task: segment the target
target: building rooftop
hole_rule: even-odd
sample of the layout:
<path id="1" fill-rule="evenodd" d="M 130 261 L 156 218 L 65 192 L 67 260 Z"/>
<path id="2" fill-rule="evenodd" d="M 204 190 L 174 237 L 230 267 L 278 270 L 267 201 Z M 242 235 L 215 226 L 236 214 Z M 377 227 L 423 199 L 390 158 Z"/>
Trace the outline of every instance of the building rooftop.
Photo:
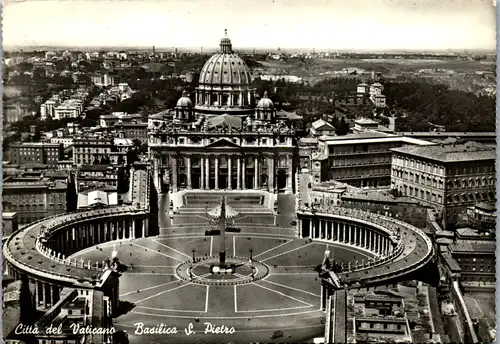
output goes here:
<path id="1" fill-rule="evenodd" d="M 376 131 L 363 131 L 365 132 L 344 135 L 342 136 L 326 136 L 326 135 L 319 137 L 319 140 L 324 141 L 340 141 L 355 140 L 373 138 L 381 138 L 398 137 L 395 135 L 393 135 Z"/>
<path id="2" fill-rule="evenodd" d="M 357 124 L 366 125 L 378 125 L 378 122 L 371 119 L 365 118 L 360 118 L 353 121 Z"/>
<path id="3" fill-rule="evenodd" d="M 425 146 L 430 145 L 435 145 L 435 143 L 419 139 L 408 137 L 400 136 L 378 131 L 372 131 L 369 130 L 354 134 L 350 134 L 342 136 L 329 136 L 323 135 L 318 138 L 320 141 L 324 141 L 328 145 L 360 144 L 376 143 L 387 142 L 399 142 L 408 144 Z"/>
<path id="4" fill-rule="evenodd" d="M 377 202 L 386 203 L 408 203 L 416 205 L 419 202 L 409 197 L 396 197 L 391 194 L 379 191 L 360 191 L 356 192 L 351 192 L 347 193 L 342 196 L 343 199 L 353 199 L 360 200 Z"/>
<path id="5" fill-rule="evenodd" d="M 312 128 L 316 129 L 320 128 L 324 126 L 328 127 L 331 130 L 335 130 L 335 128 L 331 124 L 327 122 L 322 119 L 319 119 L 317 120 L 311 124 Z"/>
<path id="6" fill-rule="evenodd" d="M 435 144 L 431 146 L 409 146 L 391 149 L 392 151 L 443 162 L 457 162 L 466 161 L 489 160 L 496 160 L 496 153 L 494 149 L 483 144 L 475 142 L 467 142 L 464 144 Z"/>
<path id="7" fill-rule="evenodd" d="M 488 240 L 480 240 L 482 241 L 471 239 L 459 239 L 454 243 L 450 245 L 450 250 L 455 253 L 457 252 L 470 253 L 488 253 L 495 254 L 496 244 L 494 239 Z"/>
<path id="8" fill-rule="evenodd" d="M 289 112 L 282 110 L 278 111 L 277 112 L 277 117 L 280 118 L 292 120 L 299 120 L 303 118 L 302 116 L 298 115 L 294 112 Z"/>

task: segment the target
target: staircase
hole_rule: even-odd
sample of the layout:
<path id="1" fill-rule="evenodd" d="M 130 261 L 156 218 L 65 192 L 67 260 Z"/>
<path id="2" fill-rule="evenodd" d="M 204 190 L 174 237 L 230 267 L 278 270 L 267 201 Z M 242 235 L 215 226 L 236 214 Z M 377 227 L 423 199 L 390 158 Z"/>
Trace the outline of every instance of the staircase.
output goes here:
<path id="1" fill-rule="evenodd" d="M 222 196 L 226 196 L 226 200 L 228 205 L 241 214 L 273 214 L 273 210 L 268 207 L 265 193 L 256 192 L 252 193 L 247 192 L 243 193 L 232 192 L 208 193 L 203 193 L 199 192 L 193 193 L 188 192 L 182 196 L 183 198 L 183 205 L 177 210 L 179 214 L 198 213 L 204 213 L 220 204 L 220 200 Z"/>

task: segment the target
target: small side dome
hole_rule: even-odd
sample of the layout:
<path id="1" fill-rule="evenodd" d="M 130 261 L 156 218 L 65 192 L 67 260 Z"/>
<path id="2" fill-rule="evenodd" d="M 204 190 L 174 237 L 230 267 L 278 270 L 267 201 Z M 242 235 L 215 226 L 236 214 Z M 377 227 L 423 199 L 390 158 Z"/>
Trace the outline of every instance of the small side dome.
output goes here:
<path id="1" fill-rule="evenodd" d="M 184 107 L 191 108 L 193 105 L 191 99 L 187 96 L 187 92 L 186 91 L 182 91 L 182 96 L 178 101 L 176 106 L 179 107 Z"/>
<path id="2" fill-rule="evenodd" d="M 256 107 L 260 109 L 270 109 L 274 108 L 274 105 L 271 99 L 268 98 L 268 96 L 267 91 L 265 91 L 263 96 L 258 102 Z"/>

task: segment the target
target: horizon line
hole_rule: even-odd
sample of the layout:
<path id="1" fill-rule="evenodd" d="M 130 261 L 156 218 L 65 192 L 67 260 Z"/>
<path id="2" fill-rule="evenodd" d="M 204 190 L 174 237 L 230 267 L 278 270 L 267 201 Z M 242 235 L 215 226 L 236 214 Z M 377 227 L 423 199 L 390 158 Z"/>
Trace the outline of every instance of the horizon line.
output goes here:
<path id="1" fill-rule="evenodd" d="M 3 46 L 4 51 L 10 50 L 27 48 L 34 49 L 51 48 L 58 49 L 92 49 L 119 48 L 122 50 L 138 50 L 151 49 L 154 47 L 156 52 L 162 52 L 159 50 L 167 50 L 169 51 L 177 49 L 182 50 L 199 50 L 216 51 L 220 48 L 213 46 L 173 46 L 139 45 L 135 46 L 121 45 L 74 45 L 52 44 L 28 45 L 30 44 L 7 44 Z M 349 52 L 388 52 L 444 52 L 469 51 L 471 52 L 476 51 L 496 53 L 496 48 L 469 48 L 465 47 L 457 48 L 377 48 L 371 49 L 365 48 L 361 48 L 307 47 L 294 47 L 286 48 L 279 47 L 281 52 L 293 50 L 313 50 L 317 53 L 326 51 Z M 250 46 L 246 47 L 233 48 L 234 51 L 243 50 L 274 51 L 277 52 L 278 47 L 253 47 Z"/>

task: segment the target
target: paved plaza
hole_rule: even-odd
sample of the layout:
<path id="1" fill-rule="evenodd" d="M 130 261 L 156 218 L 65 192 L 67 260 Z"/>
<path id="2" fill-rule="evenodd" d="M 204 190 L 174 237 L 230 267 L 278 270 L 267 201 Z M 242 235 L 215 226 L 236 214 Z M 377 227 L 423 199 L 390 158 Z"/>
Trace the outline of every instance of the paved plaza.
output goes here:
<path id="1" fill-rule="evenodd" d="M 111 242 L 79 252 L 76 256 L 85 260 L 102 260 L 111 256 L 114 249 L 118 252 L 118 258 L 129 268 L 120 279 L 120 297 L 124 314 L 114 320 L 115 329 L 128 331 L 130 343 L 142 343 L 251 342 L 301 342 L 324 336 L 324 314 L 320 309 L 320 286 L 314 267 L 321 264 L 327 244 L 296 238 L 294 226 L 280 227 L 275 224 L 284 221 L 271 214 L 243 214 L 235 219 L 234 224 L 241 228 L 241 232 L 228 234 L 225 239 L 229 260 L 233 257 L 249 258 L 251 249 L 253 259 L 268 269 L 264 278 L 246 283 L 219 283 L 221 277 L 213 283 L 196 281 L 204 269 L 193 270 L 196 275 L 193 280 L 181 278 L 179 270 L 191 265 L 193 254 L 196 260 L 203 261 L 218 255 L 217 237 L 204 235 L 210 220 L 205 214 L 178 214 L 171 219 L 165 208 L 165 199 L 160 210 L 160 222 L 163 229 L 161 236 L 118 242 Z M 368 254 L 350 247 L 329 245 L 337 261 L 346 263 L 353 260 L 367 258 Z M 161 325 L 177 328 L 178 334 L 136 335 L 137 323 L 144 323 L 144 328 L 153 328 Z M 234 334 L 204 334 L 208 323 L 218 326 L 234 327 Z M 240 277 L 249 273 L 247 267 L 235 268 Z M 270 339 L 275 331 L 282 331 L 283 337 Z M 191 323 L 194 334 L 186 335 L 185 331 Z"/>

